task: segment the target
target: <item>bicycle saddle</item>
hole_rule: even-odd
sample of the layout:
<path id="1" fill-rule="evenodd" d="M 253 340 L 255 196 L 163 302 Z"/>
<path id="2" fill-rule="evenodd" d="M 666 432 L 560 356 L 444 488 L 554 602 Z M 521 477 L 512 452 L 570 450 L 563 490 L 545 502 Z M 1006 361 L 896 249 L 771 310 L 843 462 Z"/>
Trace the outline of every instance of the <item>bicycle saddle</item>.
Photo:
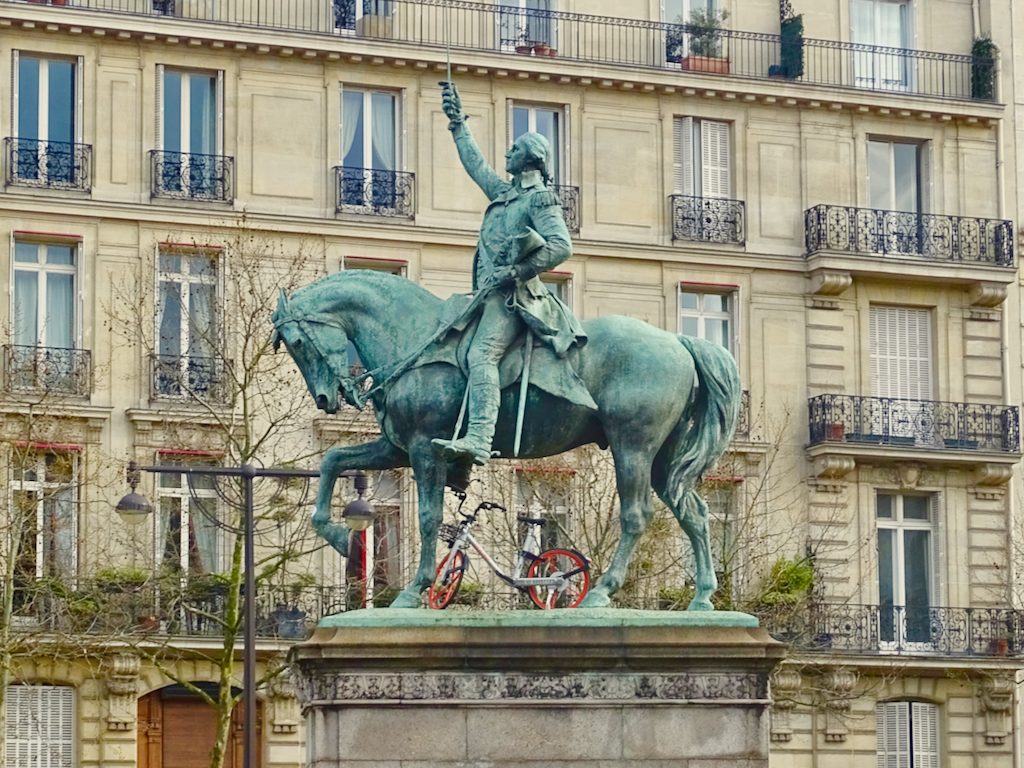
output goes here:
<path id="1" fill-rule="evenodd" d="M 546 525 L 547 520 L 542 518 L 534 518 L 528 517 L 524 515 L 517 515 L 517 520 L 524 523 L 540 525 L 541 526 Z"/>

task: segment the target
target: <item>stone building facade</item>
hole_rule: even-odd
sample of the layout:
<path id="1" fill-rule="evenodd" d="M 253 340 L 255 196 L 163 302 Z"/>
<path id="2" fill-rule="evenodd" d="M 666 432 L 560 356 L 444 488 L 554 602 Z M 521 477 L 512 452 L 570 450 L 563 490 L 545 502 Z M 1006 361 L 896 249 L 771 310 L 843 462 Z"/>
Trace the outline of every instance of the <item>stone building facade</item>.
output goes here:
<path id="1" fill-rule="evenodd" d="M 853 0 L 829 4 L 727 3 L 723 31 L 687 24 L 696 1 L 514 0 L 504 5 L 420 0 L 299 0 L 292 2 L 169 0 L 0 1 L 0 124 L 6 127 L 0 226 L 11 247 L 0 259 L 0 291 L 6 291 L 2 450 L 8 505 L 32 504 L 30 576 L 88 580 L 114 559 L 145 570 L 176 556 L 185 575 L 224 566 L 216 535 L 188 510 L 211 489 L 142 481 L 164 507 L 140 528 L 125 530 L 112 511 L 126 458 L 148 463 L 223 460 L 236 411 L 214 397 L 242 350 L 241 242 L 265 241 L 270 267 L 304 276 L 358 267 L 397 271 L 441 296 L 466 290 L 483 198 L 462 175 L 438 100 L 447 47 L 470 124 L 486 156 L 498 165 L 509 139 L 526 129 L 549 134 L 558 153 L 555 183 L 574 236 L 574 256 L 546 279 L 583 319 L 618 313 L 717 340 L 733 350 L 749 400 L 747 430 L 736 437 L 733 510 L 756 510 L 765 538 L 785 536 L 780 554 L 813 559 L 817 586 L 805 614 L 777 632 L 793 641 L 793 653 L 775 677 L 774 766 L 911 765 L 983 768 L 1009 765 L 1015 750 L 1016 668 L 1024 637 L 1016 590 L 1021 324 L 1017 269 L 1019 58 L 1011 33 L 1024 11 L 1008 2 Z M 8 733 L 26 753 L 57 744 L 74 766 L 184 765 L 161 736 L 186 695 L 145 656 L 89 637 L 79 656 L 28 657 L 15 670 L 16 695 L 8 700 Z M 390 516 L 374 546 L 399 584 L 415 559 L 415 513 L 406 479 L 381 479 Z M 295 700 L 283 686 L 262 692 L 261 765 L 290 767 L 303 759 Z M 307 398 L 302 424 L 267 463 L 313 456 L 365 423 L 319 417 Z M 157 633 L 175 631 L 178 676 L 205 686 L 217 677 L 203 655 L 210 641 L 194 621 L 172 626 L 157 615 Z M 344 571 L 332 553 L 316 552 L 303 565 L 318 588 L 343 584 Z M 267 664 L 289 643 L 279 626 L 259 642 Z M 11 627 L 47 635 L 32 609 Z M 751 490 L 767 472 L 787 498 Z M 294 371 L 282 400 L 305 398 Z M 321 593 L 301 614 L 338 607 Z M 1001 51 L 991 63 L 978 39 L 988 35 Z M 67 717 L 43 723 L 52 703 Z"/>

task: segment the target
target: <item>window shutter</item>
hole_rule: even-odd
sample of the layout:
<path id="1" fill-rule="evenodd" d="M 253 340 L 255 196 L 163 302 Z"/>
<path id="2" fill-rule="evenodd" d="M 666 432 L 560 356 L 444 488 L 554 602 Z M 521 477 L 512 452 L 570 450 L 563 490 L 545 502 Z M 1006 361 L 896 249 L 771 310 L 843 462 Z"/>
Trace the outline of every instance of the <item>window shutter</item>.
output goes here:
<path id="1" fill-rule="evenodd" d="M 928 499 L 929 518 L 932 528 L 931 535 L 932 565 L 930 575 L 932 583 L 929 590 L 932 605 L 942 605 L 944 593 L 944 578 L 946 566 L 944 548 L 945 528 L 944 523 L 940 516 L 940 494 L 934 492 Z"/>
<path id="2" fill-rule="evenodd" d="M 156 110 L 155 117 L 156 121 L 154 137 L 155 141 L 155 149 L 160 150 L 164 149 L 163 137 L 164 115 L 164 102 L 163 98 L 164 86 L 164 65 L 157 63 L 156 68 L 155 88 Z"/>
<path id="3" fill-rule="evenodd" d="M 215 153 L 218 155 L 224 155 L 224 74 L 223 70 L 218 70 L 216 77 L 216 114 L 217 112 L 215 131 Z"/>
<path id="4" fill-rule="evenodd" d="M 731 198 L 730 149 L 730 124 L 722 122 L 702 120 L 700 124 L 701 128 L 701 171 L 702 185 L 701 196 L 708 198 Z"/>
<path id="5" fill-rule="evenodd" d="M 402 171 L 406 170 L 405 158 L 408 145 L 407 124 L 407 90 L 403 88 L 400 92 L 397 119 L 399 123 L 400 139 L 396 152 L 396 156 L 395 169 Z"/>
<path id="6" fill-rule="evenodd" d="M 566 185 L 572 185 L 572 180 L 570 163 L 571 153 L 571 134 L 570 109 L 567 104 L 560 114 L 562 119 L 562 123 L 560 135 L 561 147 L 555 150 L 559 152 L 559 169 L 560 177 L 556 183 Z"/>
<path id="7" fill-rule="evenodd" d="M 933 704 L 918 702 L 910 702 L 911 713 L 913 754 L 912 768 L 939 768 L 938 745 L 938 714 L 937 707 Z"/>
<path id="8" fill-rule="evenodd" d="M 908 702 L 884 702 L 876 705 L 876 751 L 878 768 L 911 768 L 910 759 L 909 709 Z"/>
<path id="9" fill-rule="evenodd" d="M 77 143 L 84 143 L 84 56 L 78 56 L 76 60 L 75 76 L 76 98 L 76 113 L 74 117 L 73 134 Z"/>
<path id="10" fill-rule="evenodd" d="M 695 194 L 694 186 L 693 147 L 693 117 L 675 117 L 674 125 L 673 193 L 691 196 Z"/>
<path id="11" fill-rule="evenodd" d="M 12 121 L 11 136 L 18 138 L 19 136 L 18 122 L 19 118 L 19 77 L 20 59 L 18 49 L 12 52 Z"/>
<path id="12" fill-rule="evenodd" d="M 508 99 L 506 103 L 506 147 L 511 146 L 513 139 L 514 111 L 515 105 L 513 99 Z"/>
<path id="13" fill-rule="evenodd" d="M 7 690 L 5 707 L 6 717 L 6 765 L 15 768 L 63 768 L 74 765 L 74 689 L 68 686 L 10 685 Z"/>
<path id="14" fill-rule="evenodd" d="M 917 400 L 931 400 L 933 395 L 931 350 L 932 346 L 931 310 L 896 307 L 872 307 L 871 309 L 870 330 L 872 391 L 875 396 Z"/>

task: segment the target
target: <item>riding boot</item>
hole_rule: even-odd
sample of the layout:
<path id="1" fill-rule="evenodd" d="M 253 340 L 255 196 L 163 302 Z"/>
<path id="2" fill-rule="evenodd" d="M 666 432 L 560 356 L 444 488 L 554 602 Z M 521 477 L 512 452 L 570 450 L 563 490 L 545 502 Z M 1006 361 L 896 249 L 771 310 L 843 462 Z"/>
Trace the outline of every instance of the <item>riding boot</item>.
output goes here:
<path id="1" fill-rule="evenodd" d="M 490 459 L 492 442 L 500 404 L 500 392 L 497 366 L 479 365 L 471 369 L 469 378 L 468 427 L 464 437 L 453 440 L 434 439 L 433 443 L 444 449 L 447 459 L 470 458 L 475 464 L 483 465 Z"/>

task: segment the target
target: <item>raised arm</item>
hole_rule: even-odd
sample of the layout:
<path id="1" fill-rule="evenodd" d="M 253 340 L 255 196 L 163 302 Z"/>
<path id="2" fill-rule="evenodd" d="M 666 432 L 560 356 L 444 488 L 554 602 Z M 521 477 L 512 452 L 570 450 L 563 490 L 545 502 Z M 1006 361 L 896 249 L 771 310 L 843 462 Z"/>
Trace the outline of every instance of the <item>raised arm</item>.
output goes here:
<path id="1" fill-rule="evenodd" d="M 441 82 L 442 88 L 442 107 L 449 120 L 449 129 L 452 133 L 462 165 L 468 174 L 490 200 L 496 198 L 507 185 L 489 165 L 480 151 L 466 123 L 466 118 L 461 109 L 461 99 L 453 82 Z"/>

